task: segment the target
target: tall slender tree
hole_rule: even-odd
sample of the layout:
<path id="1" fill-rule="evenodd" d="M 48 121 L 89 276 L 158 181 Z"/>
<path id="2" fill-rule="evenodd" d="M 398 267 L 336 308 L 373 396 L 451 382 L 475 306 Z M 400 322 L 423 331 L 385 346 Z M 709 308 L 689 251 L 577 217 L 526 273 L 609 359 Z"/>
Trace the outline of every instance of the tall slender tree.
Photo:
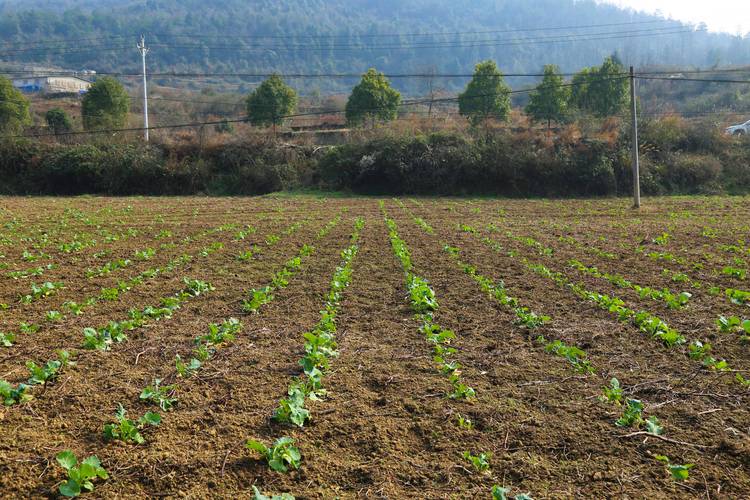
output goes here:
<path id="1" fill-rule="evenodd" d="M 253 92 L 247 97 L 246 105 L 248 120 L 251 124 L 258 126 L 281 126 L 286 116 L 294 112 L 298 102 L 298 97 L 296 91 L 287 85 L 279 74 L 274 74 L 266 80 Z"/>
<path id="2" fill-rule="evenodd" d="M 82 101 L 81 109 L 84 128 L 87 130 L 123 128 L 126 123 L 130 105 L 130 98 L 122 84 L 112 77 L 104 77 L 97 80 L 89 89 Z"/>
<path id="3" fill-rule="evenodd" d="M 488 60 L 476 65 L 472 80 L 468 84 L 464 92 L 458 96 L 459 113 L 464 116 L 475 126 L 492 118 L 503 121 L 509 118 L 511 109 L 510 96 L 510 87 L 505 83 L 504 78 L 494 61 Z"/>
<path id="4" fill-rule="evenodd" d="M 8 134 L 19 133 L 24 126 L 31 123 L 29 108 L 29 102 L 21 92 L 13 87 L 12 83 L 8 78 L 0 77 L 0 132 Z"/>
<path id="5" fill-rule="evenodd" d="M 549 131 L 552 121 L 560 122 L 564 120 L 567 112 L 568 104 L 570 97 L 570 88 L 565 85 L 563 77 L 560 73 L 559 68 L 554 65 L 546 65 L 544 68 L 544 76 L 542 81 L 538 87 L 531 93 L 529 102 L 525 109 L 526 113 L 530 115 L 534 121 L 546 121 Z"/>
<path id="6" fill-rule="evenodd" d="M 393 89 L 385 75 L 371 68 L 363 75 L 359 84 L 355 86 L 347 102 L 345 110 L 346 119 L 349 124 L 357 126 L 369 121 L 374 125 L 376 120 L 389 121 L 394 120 L 398 115 L 398 110 L 401 103 L 401 95 L 397 90 Z"/>

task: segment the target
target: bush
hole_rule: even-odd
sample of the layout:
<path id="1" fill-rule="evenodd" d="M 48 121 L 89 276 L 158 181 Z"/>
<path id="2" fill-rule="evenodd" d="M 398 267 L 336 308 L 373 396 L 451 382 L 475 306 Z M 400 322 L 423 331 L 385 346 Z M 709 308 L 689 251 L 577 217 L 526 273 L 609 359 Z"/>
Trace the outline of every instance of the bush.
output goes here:
<path id="1" fill-rule="evenodd" d="M 719 181 L 722 170 L 721 162 L 716 158 L 711 156 L 679 153 L 672 156 L 663 171 L 663 182 L 667 187 L 667 192 L 675 194 L 716 194 L 721 192 Z"/>

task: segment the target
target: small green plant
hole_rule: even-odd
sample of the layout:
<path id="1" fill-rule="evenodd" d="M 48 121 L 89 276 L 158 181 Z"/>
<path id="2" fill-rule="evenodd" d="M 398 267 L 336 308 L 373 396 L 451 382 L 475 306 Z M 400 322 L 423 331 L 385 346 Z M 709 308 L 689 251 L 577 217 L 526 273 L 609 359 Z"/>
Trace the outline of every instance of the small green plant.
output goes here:
<path id="1" fill-rule="evenodd" d="M 618 427 L 638 427 L 644 422 L 643 415 L 644 405 L 640 400 L 632 399 L 628 399 L 623 414 L 615 423 Z"/>
<path id="2" fill-rule="evenodd" d="M 6 333 L 0 332 L 0 345 L 4 347 L 12 347 L 16 339 L 16 335 L 13 333 Z"/>
<path id="3" fill-rule="evenodd" d="M 287 437 L 283 437 L 276 440 L 274 444 L 269 447 L 259 441 L 251 439 L 246 442 L 246 447 L 250 450 L 257 452 L 265 459 L 271 469 L 275 471 L 284 473 L 288 472 L 289 468 L 298 469 L 301 464 L 301 454 L 298 448 L 294 447 L 294 439 Z"/>
<path id="4" fill-rule="evenodd" d="M 508 488 L 502 487 L 498 485 L 494 485 L 491 491 L 492 495 L 492 500 L 508 500 L 511 490 Z M 533 500 L 529 493 L 523 493 L 514 496 L 512 500 Z"/>
<path id="5" fill-rule="evenodd" d="M 140 432 L 145 426 L 158 426 L 161 422 L 161 418 L 158 413 L 148 412 L 135 422 L 127 418 L 125 408 L 120 404 L 115 416 L 117 422 L 104 425 L 104 436 L 106 440 L 120 440 L 127 443 L 143 444 L 145 440 Z"/>
<path id="6" fill-rule="evenodd" d="M 599 398 L 603 402 L 607 402 L 619 405 L 622 403 L 623 391 L 620 384 L 619 380 L 616 378 L 612 378 L 609 387 L 603 387 L 603 395 Z"/>
<path id="7" fill-rule="evenodd" d="M 168 411 L 172 409 L 177 400 L 175 395 L 177 388 L 175 384 L 162 386 L 161 384 L 162 380 L 160 379 L 155 379 L 153 383 L 142 390 L 139 398 L 144 401 L 150 401 L 156 404 L 164 411 Z"/>
<path id="8" fill-rule="evenodd" d="M 38 332 L 40 328 L 40 326 L 32 323 L 27 323 L 24 322 L 20 323 L 19 328 L 20 332 L 26 334 L 32 334 Z"/>
<path id="9" fill-rule="evenodd" d="M 108 479 L 108 473 L 101 465 L 100 460 L 95 456 L 88 457 L 79 464 L 76 456 L 72 451 L 66 450 L 57 454 L 56 459 L 58 463 L 68 473 L 68 480 L 59 486 L 59 490 L 60 494 L 66 497 L 77 497 L 84 491 L 90 492 L 94 490 L 93 480 L 98 478 L 104 480 Z"/>
<path id="10" fill-rule="evenodd" d="M 195 340 L 196 345 L 202 343 L 208 346 L 217 346 L 219 345 L 233 342 L 237 334 L 242 328 L 240 321 L 235 318 L 231 318 L 220 324 L 209 324 L 209 333 L 205 335 L 197 337 Z"/>
<path id="11" fill-rule="evenodd" d="M 28 361 L 26 365 L 30 372 L 31 376 L 28 383 L 32 385 L 44 385 L 55 380 L 58 376 L 60 371 L 67 366 L 74 365 L 70 358 L 70 355 L 67 351 L 61 350 L 57 352 L 59 358 L 49 361 L 44 365 L 38 365 L 32 361 Z"/>
<path id="12" fill-rule="evenodd" d="M 272 419 L 282 423 L 291 423 L 300 427 L 303 427 L 305 423 L 310 417 L 310 412 L 304 407 L 306 396 L 305 384 L 297 381 L 288 388 L 288 397 L 279 401 L 279 406 L 275 411 Z"/>
<path id="13" fill-rule="evenodd" d="M 58 311 L 51 310 L 46 312 L 45 317 L 46 321 L 51 322 L 58 322 L 62 320 L 63 319 L 63 315 Z"/>
<path id="14" fill-rule="evenodd" d="M 31 400 L 33 396 L 27 392 L 29 388 L 29 386 L 25 384 L 20 384 L 14 388 L 11 384 L 4 380 L 0 379 L 0 396 L 5 406 L 12 406 L 16 404 L 21 404 Z"/>
<path id="15" fill-rule="evenodd" d="M 655 435 L 663 435 L 663 428 L 660 424 L 659 419 L 655 416 L 650 416 L 645 422 L 646 429 L 648 433 Z"/>
<path id="16" fill-rule="evenodd" d="M 462 429 L 467 430 L 471 430 L 475 427 L 471 419 L 467 417 L 462 416 L 461 414 L 457 414 L 457 419 L 456 417 L 457 425 Z"/>
<path id="17" fill-rule="evenodd" d="M 654 455 L 654 458 L 660 462 L 665 464 L 666 469 L 668 470 L 674 480 L 679 481 L 686 481 L 689 477 L 689 470 L 694 467 L 694 464 L 686 464 L 682 465 L 678 464 L 673 464 L 669 458 L 669 457 L 662 455 Z"/>
<path id="18" fill-rule="evenodd" d="M 250 292 L 251 296 L 249 301 L 243 301 L 243 310 L 246 312 L 257 313 L 262 306 L 270 302 L 275 298 L 272 294 L 273 288 L 268 286 L 257 290 L 255 289 Z"/>
<path id="19" fill-rule="evenodd" d="M 490 462 L 491 454 L 487 453 L 481 453 L 478 455 L 472 455 L 469 451 L 465 451 L 462 455 L 465 460 L 472 464 L 477 471 L 481 472 L 485 472 L 489 471 L 490 467 Z"/>
<path id="20" fill-rule="evenodd" d="M 188 378 L 201 368 L 201 361 L 195 358 L 191 358 L 187 363 L 183 361 L 178 353 L 175 357 L 175 368 L 178 376 L 184 378 Z"/>

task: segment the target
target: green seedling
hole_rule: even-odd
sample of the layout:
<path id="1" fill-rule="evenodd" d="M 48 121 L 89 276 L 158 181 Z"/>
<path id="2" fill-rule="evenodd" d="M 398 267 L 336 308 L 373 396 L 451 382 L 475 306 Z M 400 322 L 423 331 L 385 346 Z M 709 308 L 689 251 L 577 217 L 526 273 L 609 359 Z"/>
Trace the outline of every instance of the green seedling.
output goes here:
<path id="1" fill-rule="evenodd" d="M 0 379 L 0 396 L 5 406 L 12 406 L 16 404 L 21 404 L 30 400 L 34 397 L 27 392 L 29 388 L 29 386 L 25 384 L 20 384 L 14 388 L 11 384 L 4 380 Z"/>
<path id="2" fill-rule="evenodd" d="M 66 497 L 77 497 L 84 491 L 90 492 L 94 490 L 93 480 L 98 478 L 104 480 L 108 479 L 108 473 L 101 465 L 100 460 L 95 456 L 88 457 L 79 464 L 76 456 L 70 451 L 67 450 L 59 453 L 56 457 L 58 464 L 68 473 L 68 480 L 59 486 L 59 490 L 60 494 Z"/>
<path id="3" fill-rule="evenodd" d="M 257 440 L 250 439 L 246 443 L 247 448 L 260 454 L 272 470 L 284 473 L 288 472 L 289 468 L 299 469 L 301 462 L 301 454 L 298 448 L 294 447 L 294 439 L 287 437 L 283 437 L 276 440 L 276 442 L 270 447 Z"/>
<path id="4" fill-rule="evenodd" d="M 175 357 L 175 368 L 178 376 L 184 378 L 188 378 L 201 368 L 201 361 L 195 358 L 191 358 L 189 362 L 184 362 L 178 353 Z"/>
<path id="5" fill-rule="evenodd" d="M 51 310 L 46 312 L 45 317 L 46 321 L 51 322 L 58 322 L 62 320 L 63 319 L 63 315 L 58 311 Z"/>
<path id="6" fill-rule="evenodd" d="M 491 491 L 492 495 L 492 500 L 508 500 L 511 490 L 507 488 L 496 485 L 494 485 Z M 513 496 L 513 500 L 533 500 L 529 493 L 524 493 Z"/>
<path id="7" fill-rule="evenodd" d="M 143 389 L 140 395 L 140 400 L 145 401 L 150 401 L 158 405 L 163 411 L 167 411 L 171 410 L 177 401 L 177 397 L 175 395 L 177 388 L 175 384 L 163 386 L 161 385 L 162 379 L 155 379 L 152 385 L 150 385 Z"/>
<path id="8" fill-rule="evenodd" d="M 135 422 L 127 418 L 125 408 L 120 404 L 118 410 L 115 415 L 116 423 L 104 425 L 104 436 L 106 440 L 120 440 L 127 443 L 143 444 L 145 440 L 140 432 L 145 426 L 158 426 L 161 422 L 161 418 L 158 413 L 148 412 Z"/>
<path id="9" fill-rule="evenodd" d="M 457 425 L 462 429 L 467 430 L 471 430 L 475 427 L 471 419 L 467 417 L 462 416 L 461 414 L 457 414 Z"/>
<path id="10" fill-rule="evenodd" d="M 4 347 L 12 347 L 16 339 L 16 335 L 13 333 L 6 333 L 0 332 L 0 345 Z"/>
<path id="11" fill-rule="evenodd" d="M 237 333 L 241 330 L 242 325 L 238 319 L 232 318 L 220 324 L 209 324 L 209 333 L 205 335 L 195 338 L 195 344 L 204 344 L 208 346 L 216 346 L 233 342 Z"/>
<path id="12" fill-rule="evenodd" d="M 273 289 L 268 286 L 258 290 L 250 290 L 251 297 L 249 301 L 243 301 L 243 310 L 246 312 L 257 313 L 262 306 L 270 302 L 275 298 L 272 294 Z"/>
<path id="13" fill-rule="evenodd" d="M 663 435 L 663 428 L 660 424 L 659 419 L 655 416 L 650 416 L 645 422 L 646 429 L 648 433 L 655 435 Z"/>
<path id="14" fill-rule="evenodd" d="M 490 462 L 491 454 L 487 453 L 481 453 L 478 455 L 472 455 L 469 451 L 465 451 L 462 455 L 464 459 L 472 464 L 477 471 L 481 472 L 485 472 L 489 471 L 490 467 Z"/>
<path id="15" fill-rule="evenodd" d="M 603 395 L 599 398 L 603 402 L 607 402 L 615 404 L 619 406 L 622 402 L 623 390 L 618 379 L 616 378 L 611 379 L 609 387 L 603 387 Z"/>
<path id="16" fill-rule="evenodd" d="M 638 427 L 644 422 L 642 414 L 643 414 L 644 406 L 640 400 L 632 399 L 628 399 L 623 414 L 615 423 L 618 427 Z"/>
<path id="17" fill-rule="evenodd" d="M 670 473 L 673 479 L 677 481 L 686 481 L 689 477 L 689 470 L 694 467 L 694 464 L 686 464 L 682 465 L 678 464 L 673 464 L 669 458 L 669 457 L 662 455 L 654 455 L 655 459 L 665 464 L 666 468 Z"/>
<path id="18" fill-rule="evenodd" d="M 291 423 L 300 427 L 303 427 L 305 423 L 310 417 L 310 412 L 304 407 L 306 395 L 305 385 L 298 381 L 290 386 L 288 390 L 288 398 L 281 400 L 273 416 L 274 420 L 281 423 Z"/>

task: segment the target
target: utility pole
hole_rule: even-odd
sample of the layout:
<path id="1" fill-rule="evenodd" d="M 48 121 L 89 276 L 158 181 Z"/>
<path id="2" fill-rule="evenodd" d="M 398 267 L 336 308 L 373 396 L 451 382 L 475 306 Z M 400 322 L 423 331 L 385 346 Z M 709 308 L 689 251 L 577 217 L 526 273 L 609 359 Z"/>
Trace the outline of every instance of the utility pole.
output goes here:
<path id="1" fill-rule="evenodd" d="M 142 58 L 143 91 L 143 103 L 144 125 L 144 138 L 147 143 L 149 140 L 149 130 L 148 107 L 147 81 L 146 68 L 146 56 L 149 50 L 146 46 L 145 39 L 145 35 L 141 35 L 140 41 L 137 47 L 141 54 Z"/>
<path id="2" fill-rule="evenodd" d="M 639 158 L 638 126 L 637 125 L 637 109 L 635 83 L 634 69 L 631 65 L 630 70 L 631 111 L 632 137 L 632 158 L 633 180 L 633 191 L 634 203 L 633 208 L 639 209 L 641 205 L 640 194 Z"/>

